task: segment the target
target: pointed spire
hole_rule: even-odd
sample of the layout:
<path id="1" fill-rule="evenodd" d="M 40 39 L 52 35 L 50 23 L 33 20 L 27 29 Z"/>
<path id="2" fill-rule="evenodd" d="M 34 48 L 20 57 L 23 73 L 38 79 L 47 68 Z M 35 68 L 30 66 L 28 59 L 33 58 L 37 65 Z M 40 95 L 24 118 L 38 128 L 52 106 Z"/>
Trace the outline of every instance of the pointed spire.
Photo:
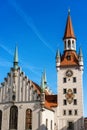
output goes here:
<path id="1" fill-rule="evenodd" d="M 18 67 L 18 49 L 16 45 L 14 56 L 14 61 L 13 66 L 14 64 L 14 69 L 17 69 Z"/>
<path id="2" fill-rule="evenodd" d="M 60 53 L 59 48 L 56 53 L 56 58 L 60 58 Z"/>
<path id="3" fill-rule="evenodd" d="M 45 87 L 44 80 L 44 75 L 42 73 L 41 82 L 41 92 L 44 92 Z"/>
<path id="4" fill-rule="evenodd" d="M 82 50 L 80 47 L 79 52 L 79 56 L 82 57 L 83 57 Z"/>
<path id="5" fill-rule="evenodd" d="M 44 82 L 46 86 L 47 83 L 47 79 L 46 74 L 46 70 L 44 70 L 44 76 L 43 74 L 44 78 Z"/>
<path id="6" fill-rule="evenodd" d="M 72 38 L 76 39 L 75 35 L 74 34 L 72 23 L 70 15 L 70 8 L 68 11 L 68 16 L 66 24 L 65 32 L 64 35 L 63 40 L 67 38 Z"/>

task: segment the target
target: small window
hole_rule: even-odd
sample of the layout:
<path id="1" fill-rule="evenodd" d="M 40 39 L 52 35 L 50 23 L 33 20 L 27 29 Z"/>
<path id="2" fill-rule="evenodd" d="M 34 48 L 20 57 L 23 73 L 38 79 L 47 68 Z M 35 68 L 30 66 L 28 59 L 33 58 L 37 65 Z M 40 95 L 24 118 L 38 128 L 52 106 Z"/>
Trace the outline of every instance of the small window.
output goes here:
<path id="1" fill-rule="evenodd" d="M 71 41 L 69 39 L 68 42 L 68 48 L 70 48 Z"/>
<path id="2" fill-rule="evenodd" d="M 74 110 L 74 115 L 77 115 L 78 114 L 77 110 Z"/>
<path id="3" fill-rule="evenodd" d="M 66 115 L 66 110 L 63 110 L 63 115 Z"/>
<path id="4" fill-rule="evenodd" d="M 76 82 L 76 77 L 73 77 L 73 82 Z"/>
<path id="5" fill-rule="evenodd" d="M 69 115 L 72 115 L 72 110 L 69 110 Z"/>
<path id="6" fill-rule="evenodd" d="M 46 119 L 46 130 L 48 130 L 48 119 Z"/>
<path id="7" fill-rule="evenodd" d="M 77 89 L 75 88 L 73 88 L 73 93 L 76 94 L 77 93 Z"/>
<path id="8" fill-rule="evenodd" d="M 63 103 L 63 105 L 67 105 L 67 102 L 64 98 Z"/>
<path id="9" fill-rule="evenodd" d="M 63 94 L 66 94 L 67 90 L 65 89 L 63 89 Z"/>
<path id="10" fill-rule="evenodd" d="M 74 101 L 73 104 L 76 105 L 77 105 L 77 100 L 76 99 L 72 100 Z"/>
<path id="11" fill-rule="evenodd" d="M 69 55 L 67 55 L 67 60 L 71 60 L 71 56 Z"/>
<path id="12" fill-rule="evenodd" d="M 66 83 L 66 78 L 63 78 L 63 83 Z"/>

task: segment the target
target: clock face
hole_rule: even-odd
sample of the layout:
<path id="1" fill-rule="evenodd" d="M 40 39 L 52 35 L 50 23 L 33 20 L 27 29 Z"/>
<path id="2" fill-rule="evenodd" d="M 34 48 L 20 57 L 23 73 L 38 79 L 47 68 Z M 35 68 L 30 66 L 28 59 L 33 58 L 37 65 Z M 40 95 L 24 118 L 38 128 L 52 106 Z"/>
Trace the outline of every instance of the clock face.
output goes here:
<path id="1" fill-rule="evenodd" d="M 70 70 L 67 70 L 66 72 L 66 76 L 71 77 L 73 74 L 74 73 Z"/>

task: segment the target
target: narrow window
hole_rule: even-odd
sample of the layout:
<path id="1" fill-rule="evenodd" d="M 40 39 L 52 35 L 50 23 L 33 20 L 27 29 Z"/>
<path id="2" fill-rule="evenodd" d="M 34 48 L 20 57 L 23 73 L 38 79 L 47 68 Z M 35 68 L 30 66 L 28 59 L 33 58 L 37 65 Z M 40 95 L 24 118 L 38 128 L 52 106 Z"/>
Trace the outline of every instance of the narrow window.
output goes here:
<path id="1" fill-rule="evenodd" d="M 3 128 L 1 128 L 2 126 L 2 111 L 0 109 L 0 130 Z"/>
<path id="2" fill-rule="evenodd" d="M 73 93 L 76 94 L 77 93 L 77 89 L 75 88 L 73 88 Z"/>
<path id="3" fill-rule="evenodd" d="M 51 119 L 51 121 L 51 130 L 52 130 L 52 127 L 53 123 Z"/>
<path id="4" fill-rule="evenodd" d="M 72 115 L 72 110 L 69 110 L 69 115 Z"/>
<path id="5" fill-rule="evenodd" d="M 67 105 L 67 102 L 64 98 L 63 103 L 63 105 Z"/>
<path id="6" fill-rule="evenodd" d="M 77 105 L 77 100 L 75 98 L 73 101 L 74 106 L 75 105 Z"/>
<path id="7" fill-rule="evenodd" d="M 24 129 L 28 130 L 32 130 L 32 110 L 31 109 L 27 109 L 26 112 L 26 128 Z"/>
<path id="8" fill-rule="evenodd" d="M 74 115 L 77 115 L 78 114 L 77 110 L 74 110 Z"/>
<path id="9" fill-rule="evenodd" d="M 76 77 L 73 77 L 73 82 L 76 82 Z"/>
<path id="10" fill-rule="evenodd" d="M 63 110 L 63 115 L 66 115 L 66 110 Z"/>
<path id="11" fill-rule="evenodd" d="M 48 130 L 48 119 L 46 119 L 46 130 Z"/>
<path id="12" fill-rule="evenodd" d="M 17 130 L 17 126 L 18 118 L 18 108 L 16 106 L 12 106 L 10 109 L 10 118 L 9 125 L 9 129 L 13 129 Z"/>
<path id="13" fill-rule="evenodd" d="M 72 41 L 68 40 L 68 46 L 69 50 L 70 48 L 71 44 L 70 46 L 71 42 Z"/>
<path id="14" fill-rule="evenodd" d="M 66 94 L 67 90 L 65 89 L 63 89 L 63 94 Z"/>
<path id="15" fill-rule="evenodd" d="M 63 83 L 66 83 L 66 78 L 63 78 Z"/>

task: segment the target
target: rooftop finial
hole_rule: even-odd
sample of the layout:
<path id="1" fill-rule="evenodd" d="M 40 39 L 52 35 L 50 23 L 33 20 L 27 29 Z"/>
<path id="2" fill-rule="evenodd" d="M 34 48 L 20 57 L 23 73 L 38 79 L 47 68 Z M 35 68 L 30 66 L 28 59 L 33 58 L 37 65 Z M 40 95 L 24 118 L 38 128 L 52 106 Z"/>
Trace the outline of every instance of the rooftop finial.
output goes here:
<path id="1" fill-rule="evenodd" d="M 70 7 L 68 10 L 68 14 L 70 15 Z"/>
<path id="2" fill-rule="evenodd" d="M 14 69 L 17 69 L 18 67 L 18 49 L 16 45 L 14 56 L 14 61 L 13 66 L 14 64 Z"/>

